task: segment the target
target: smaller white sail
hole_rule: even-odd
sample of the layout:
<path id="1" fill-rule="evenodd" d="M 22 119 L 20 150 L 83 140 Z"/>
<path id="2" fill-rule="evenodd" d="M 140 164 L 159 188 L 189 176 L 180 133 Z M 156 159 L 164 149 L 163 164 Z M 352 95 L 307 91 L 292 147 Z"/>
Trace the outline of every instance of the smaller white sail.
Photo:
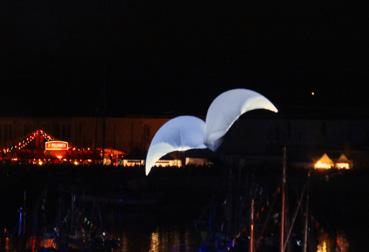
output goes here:
<path id="1" fill-rule="evenodd" d="M 145 166 L 145 172 L 147 176 L 151 170 L 151 169 L 160 158 L 171 152 L 178 151 L 183 151 L 191 149 L 203 149 L 207 147 L 204 145 L 205 127 L 205 122 L 197 117 L 191 116 L 180 116 L 170 120 L 163 125 L 157 132 L 153 138 L 149 147 L 146 159 Z"/>

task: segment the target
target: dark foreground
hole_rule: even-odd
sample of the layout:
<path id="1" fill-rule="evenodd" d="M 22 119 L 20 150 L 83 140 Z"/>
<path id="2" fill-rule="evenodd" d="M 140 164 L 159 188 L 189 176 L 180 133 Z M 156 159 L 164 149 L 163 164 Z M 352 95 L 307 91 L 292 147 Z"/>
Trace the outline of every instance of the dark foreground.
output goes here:
<path id="1" fill-rule="evenodd" d="M 0 225 L 1 231 L 0 250 L 13 251 L 14 246 L 24 246 L 19 251 L 31 251 L 30 238 L 53 233 L 56 226 L 63 226 L 62 232 L 79 234 L 83 219 L 89 219 L 93 228 L 84 227 L 84 233 L 103 233 L 110 239 L 120 242 L 113 251 L 198 251 L 202 243 L 205 231 L 210 234 L 210 221 L 214 230 L 222 226 L 225 233 L 234 234 L 239 230 L 247 228 L 250 195 L 257 195 L 259 210 L 264 206 L 262 202 L 271 202 L 280 182 L 280 167 L 255 167 L 239 168 L 222 166 L 205 168 L 188 167 L 180 169 L 156 169 L 148 178 L 144 174 L 143 168 L 69 167 L 28 167 L 6 166 L 0 168 L 0 188 L 1 206 Z M 344 172 L 313 173 L 311 179 L 311 240 L 310 251 L 316 251 L 320 241 L 329 234 L 331 240 L 343 235 L 349 246 L 349 251 L 365 251 L 367 246 L 366 241 L 369 230 L 369 170 L 355 170 Z M 306 171 L 290 168 L 288 174 L 288 193 L 289 217 L 293 216 L 302 187 L 306 181 Z M 224 199 L 233 198 L 232 211 L 240 213 L 231 215 L 224 210 Z M 296 230 L 292 233 L 298 237 L 303 217 L 301 213 L 297 219 Z M 262 216 L 256 224 L 257 231 L 262 229 L 264 220 Z M 276 227 L 267 228 L 268 232 L 276 232 Z M 217 212 L 216 217 L 210 218 L 210 212 Z M 17 245 L 15 240 L 22 240 L 24 245 Z M 291 246 L 291 251 L 300 251 L 295 246 Z M 275 203 L 275 212 L 278 213 L 279 204 Z M 20 208 L 24 213 L 20 224 Z M 71 209 L 79 216 L 71 217 Z M 232 224 L 225 222 L 232 216 Z M 290 242 L 298 242 L 298 238 L 294 238 Z M 247 231 L 240 234 L 247 236 Z M 237 203 L 240 198 L 243 203 Z M 10 238 L 7 243 L 6 237 Z"/>

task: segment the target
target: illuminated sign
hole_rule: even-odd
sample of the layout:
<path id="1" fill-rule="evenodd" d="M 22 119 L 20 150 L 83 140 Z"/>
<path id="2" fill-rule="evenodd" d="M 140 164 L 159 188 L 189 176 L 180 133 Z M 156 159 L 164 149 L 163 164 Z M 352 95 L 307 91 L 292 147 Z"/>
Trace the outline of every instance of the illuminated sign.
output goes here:
<path id="1" fill-rule="evenodd" d="M 49 142 L 45 142 L 45 150 L 49 151 L 53 151 L 58 150 L 58 151 L 63 150 L 68 150 L 68 142 L 62 141 L 47 141 Z"/>

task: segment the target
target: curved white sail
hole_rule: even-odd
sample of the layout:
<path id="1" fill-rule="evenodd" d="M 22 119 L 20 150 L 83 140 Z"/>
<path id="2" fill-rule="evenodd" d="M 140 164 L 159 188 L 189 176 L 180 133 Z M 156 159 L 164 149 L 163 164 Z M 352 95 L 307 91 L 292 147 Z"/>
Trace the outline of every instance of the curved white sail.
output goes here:
<path id="1" fill-rule="evenodd" d="M 175 151 L 183 151 L 191 149 L 202 149 L 207 147 L 204 144 L 205 129 L 205 125 L 204 121 L 196 117 L 192 116 L 180 116 L 166 122 L 157 132 L 153 138 L 149 147 L 146 159 L 145 166 L 145 172 L 147 176 L 151 170 L 151 169 L 160 158 L 169 153 Z"/>
<path id="2" fill-rule="evenodd" d="M 206 146 L 213 151 L 217 149 L 221 143 L 221 139 L 227 132 L 236 120 L 243 114 L 249 111 L 257 109 L 266 109 L 274 112 L 278 112 L 277 108 L 266 98 L 262 95 L 254 91 L 246 89 L 234 89 L 224 92 L 215 98 L 209 107 L 206 118 L 205 141 Z"/>

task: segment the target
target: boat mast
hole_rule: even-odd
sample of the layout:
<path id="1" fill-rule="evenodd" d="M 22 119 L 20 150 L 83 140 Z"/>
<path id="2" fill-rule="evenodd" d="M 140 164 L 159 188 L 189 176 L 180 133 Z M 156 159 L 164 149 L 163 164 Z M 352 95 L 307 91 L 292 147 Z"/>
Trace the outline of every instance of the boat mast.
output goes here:
<path id="1" fill-rule="evenodd" d="M 286 177 L 286 165 L 287 161 L 286 150 L 286 146 L 284 146 L 283 149 L 283 167 L 282 176 L 281 195 L 281 214 L 280 233 L 280 252 L 284 252 L 285 234 L 285 197 Z"/>
<path id="2" fill-rule="evenodd" d="M 105 152 L 106 144 L 106 125 L 107 103 L 107 85 L 109 75 L 108 62 L 108 43 L 107 39 L 108 35 L 107 33 L 108 19 L 108 10 L 109 12 L 108 5 L 109 1 L 105 0 L 103 2 L 104 21 L 103 28 L 103 77 L 102 104 L 102 147 L 101 145 L 102 153 L 102 165 L 104 165 Z"/>
<path id="3" fill-rule="evenodd" d="M 308 173 L 306 193 L 306 196 L 305 201 L 306 199 L 305 208 L 305 216 L 304 233 L 304 237 L 303 252 L 307 252 L 308 246 L 308 238 L 309 220 L 309 209 L 310 191 L 310 170 Z"/>
<path id="4" fill-rule="evenodd" d="M 251 203 L 250 220 L 250 237 L 249 250 L 250 252 L 254 252 L 254 200 L 255 202 L 254 198 L 252 198 Z"/>

